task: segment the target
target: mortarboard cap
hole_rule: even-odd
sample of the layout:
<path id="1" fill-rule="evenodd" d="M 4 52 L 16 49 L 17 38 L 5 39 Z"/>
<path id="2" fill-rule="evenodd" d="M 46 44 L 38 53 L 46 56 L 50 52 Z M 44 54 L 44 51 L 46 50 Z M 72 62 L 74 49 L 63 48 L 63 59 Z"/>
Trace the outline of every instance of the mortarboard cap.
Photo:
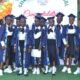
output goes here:
<path id="1" fill-rule="evenodd" d="M 24 15 L 20 15 L 19 18 L 22 19 L 27 19 Z"/>
<path id="2" fill-rule="evenodd" d="M 40 20 L 42 18 L 39 16 L 35 16 L 35 20 L 36 19 Z"/>
<path id="3" fill-rule="evenodd" d="M 45 21 L 47 20 L 43 17 L 40 18 L 43 19 Z"/>
<path id="4" fill-rule="evenodd" d="M 73 14 L 69 14 L 68 17 L 72 17 L 74 18 L 77 17 Z"/>
<path id="5" fill-rule="evenodd" d="M 6 15 L 5 18 L 6 19 L 11 19 L 11 16 L 10 15 Z"/>
<path id="6" fill-rule="evenodd" d="M 47 20 L 54 19 L 54 17 L 48 17 Z"/>
<path id="7" fill-rule="evenodd" d="M 10 16 L 13 20 L 15 17 L 14 15 L 10 15 Z"/>
<path id="8" fill-rule="evenodd" d="M 60 16 L 63 17 L 64 15 L 64 14 L 60 12 L 58 13 L 57 13 L 56 17 Z"/>
<path id="9" fill-rule="evenodd" d="M 41 18 L 42 14 L 40 13 L 36 13 L 36 16 L 40 16 Z"/>
<path id="10" fill-rule="evenodd" d="M 20 20 L 20 17 L 17 17 L 14 19 L 19 20 Z"/>

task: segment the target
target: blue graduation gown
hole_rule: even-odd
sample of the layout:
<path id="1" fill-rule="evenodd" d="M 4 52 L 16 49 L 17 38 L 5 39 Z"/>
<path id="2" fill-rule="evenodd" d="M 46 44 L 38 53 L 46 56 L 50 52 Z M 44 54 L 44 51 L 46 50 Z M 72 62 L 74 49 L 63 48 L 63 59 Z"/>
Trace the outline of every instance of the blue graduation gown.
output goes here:
<path id="1" fill-rule="evenodd" d="M 1 28 L 1 34 L 2 32 L 1 36 L 2 34 L 2 39 L 5 43 L 6 47 L 7 45 L 7 35 L 6 28 L 6 24 L 3 24 Z M 4 54 L 6 58 L 7 54 L 8 53 L 6 53 L 8 46 L 4 51 L 5 54 Z M 15 27 L 13 24 L 12 26 L 14 26 L 14 28 L 12 27 L 12 30 L 13 32 Z"/>
<path id="2" fill-rule="evenodd" d="M 78 57 L 80 57 L 80 26 L 78 29 L 78 36 L 79 46 L 79 50 Z"/>
<path id="3" fill-rule="evenodd" d="M 5 38 L 4 33 L 5 35 L 4 30 L 3 24 L 0 28 L 0 63 L 5 62 L 6 53 L 5 52 L 6 49 L 3 49 L 1 43 L 1 41 L 4 41 L 5 44 Z"/>
<path id="4" fill-rule="evenodd" d="M 6 42 L 7 47 L 6 50 L 7 48 L 6 60 L 8 57 L 9 61 L 9 65 L 12 65 L 14 61 L 15 55 L 13 48 L 12 42 L 12 38 L 14 33 L 15 27 L 15 25 L 11 25 L 11 27 L 8 27 L 8 31 L 9 29 L 12 33 L 12 35 L 8 35 L 7 29 L 7 25 L 5 23 L 4 25 L 5 29 L 5 33 L 7 37 L 7 44 Z"/>
<path id="5" fill-rule="evenodd" d="M 59 40 L 58 35 L 59 33 L 57 27 L 55 27 L 55 31 L 54 31 L 56 34 L 56 53 L 54 53 L 55 55 L 55 62 L 57 66 L 60 65 L 59 59 L 59 55 L 57 49 L 58 51 L 58 42 L 59 44 L 58 40 L 59 42 L 58 38 Z M 47 34 L 48 32 L 49 27 L 47 30 Z"/>
<path id="6" fill-rule="evenodd" d="M 30 39 L 31 37 L 30 41 L 32 48 L 33 49 L 35 45 L 34 32 L 35 34 L 35 24 L 32 24 L 32 29 L 30 31 Z M 37 62 L 35 62 L 35 59 L 36 58 L 32 57 L 32 63 L 33 65 Z M 40 48 L 41 46 L 41 37 L 40 39 Z M 41 32 L 41 29 L 40 30 Z"/>
<path id="7" fill-rule="evenodd" d="M 44 65 L 48 65 L 49 63 L 48 62 L 48 58 L 47 45 L 47 26 L 45 24 L 41 29 L 42 34 L 41 35 L 41 48 L 42 52 L 41 59 L 41 64 Z"/>
<path id="8" fill-rule="evenodd" d="M 34 37 L 35 29 L 35 24 L 33 24 L 32 27 L 30 35 L 31 39 L 30 41 L 33 48 L 35 45 L 35 41 Z M 41 32 L 41 29 L 40 30 Z M 41 44 L 40 45 L 41 47 Z"/>
<path id="9" fill-rule="evenodd" d="M 28 51 L 30 44 L 30 31 L 28 25 L 26 25 L 26 28 L 25 33 L 28 33 L 26 35 L 26 39 L 25 40 L 26 44 L 24 46 L 25 51 L 24 52 L 24 58 L 23 56 L 24 61 L 23 66 L 21 66 L 21 57 L 19 47 L 19 39 L 18 38 L 19 28 L 16 28 L 12 41 L 13 46 L 15 43 L 16 45 L 16 53 L 15 57 L 16 65 L 17 67 L 24 67 L 28 68 L 29 66 L 29 61 L 30 57 L 29 59 L 30 55 L 28 52 Z"/>
<path id="10" fill-rule="evenodd" d="M 79 29 L 75 24 L 74 26 L 75 31 L 76 30 L 74 39 L 73 42 L 74 40 L 74 45 L 72 46 L 77 47 L 79 47 Z M 69 25 L 65 25 L 63 29 L 63 38 L 65 38 L 68 43 L 68 37 L 67 33 L 69 28 Z M 77 53 L 75 49 L 73 49 L 73 56 L 76 57 L 77 57 L 77 54 L 75 53 Z M 63 59 L 65 56 L 66 52 L 65 50 L 64 56 Z"/>
<path id="11" fill-rule="evenodd" d="M 65 48 L 64 50 L 64 45 L 62 40 L 63 36 L 63 27 L 65 26 L 61 25 L 60 25 L 62 28 L 62 33 L 61 33 L 59 28 L 57 24 L 56 26 L 57 32 L 57 46 L 59 50 L 59 54 L 58 52 L 60 58 L 63 58 L 64 54 L 65 50 L 64 52 Z"/>

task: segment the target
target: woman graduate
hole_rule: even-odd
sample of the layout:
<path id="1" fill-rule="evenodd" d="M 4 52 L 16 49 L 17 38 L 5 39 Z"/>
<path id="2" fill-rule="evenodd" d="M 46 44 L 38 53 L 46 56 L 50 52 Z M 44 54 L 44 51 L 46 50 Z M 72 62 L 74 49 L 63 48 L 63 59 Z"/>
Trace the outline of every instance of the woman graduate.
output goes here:
<path id="1" fill-rule="evenodd" d="M 57 49 L 58 49 L 57 40 L 58 39 L 57 34 L 58 32 L 56 26 L 54 24 L 54 17 L 49 17 L 48 19 L 49 27 L 48 25 L 47 36 L 47 47 L 49 59 L 50 65 L 49 73 L 50 72 L 54 75 L 56 72 L 56 65 L 60 64 L 59 63 L 59 56 L 57 52 L 58 52 Z"/>
<path id="2" fill-rule="evenodd" d="M 4 30 L 2 20 L 0 22 L 0 76 L 4 75 L 3 74 L 3 64 L 5 61 L 5 56 L 6 58 L 5 51 L 6 47 L 5 42 L 4 35 L 3 37 Z"/>
<path id="3" fill-rule="evenodd" d="M 15 25 L 15 30 L 14 30 L 13 37 L 12 37 L 12 44 L 14 46 L 14 43 L 15 41 L 14 41 L 14 38 L 16 35 L 17 30 L 20 28 L 20 16 L 16 17 L 15 19 L 16 19 L 16 25 Z M 18 56 L 18 54 L 15 54 L 15 56 L 14 56 L 14 63 L 15 63 L 15 66 L 13 72 L 17 72 L 18 71 L 18 65 L 17 62 L 19 62 L 17 56 Z M 14 53 L 16 53 L 14 49 Z M 15 48 L 14 48 L 15 49 Z"/>
<path id="4" fill-rule="evenodd" d="M 41 32 L 42 32 L 41 37 L 41 53 L 42 51 L 41 58 L 41 64 L 42 70 L 45 74 L 48 73 L 48 59 L 47 46 L 47 30 L 46 19 L 43 17 L 42 16 L 40 20 Z"/>
<path id="5" fill-rule="evenodd" d="M 66 72 L 67 70 L 67 73 L 71 74 L 72 73 L 71 66 L 72 62 L 72 58 L 75 57 L 76 52 L 78 49 L 78 44 L 79 46 L 78 39 L 78 28 L 75 24 L 74 26 L 75 16 L 76 15 L 71 14 L 67 17 L 69 17 L 69 24 L 64 27 L 63 37 L 63 41 L 66 48 L 64 56 L 64 66 L 62 70 L 62 72 Z M 68 62 L 68 66 L 67 63 L 67 59 L 69 59 Z"/>
<path id="6" fill-rule="evenodd" d="M 56 27 L 58 31 L 58 42 L 57 40 L 58 44 L 58 50 L 59 58 L 62 59 L 63 57 L 64 49 L 64 45 L 62 39 L 63 27 L 62 23 L 64 15 L 63 13 L 59 12 L 58 12 L 56 16 L 57 17 L 56 20 L 57 24 Z"/>
<path id="7" fill-rule="evenodd" d="M 78 62 L 77 67 L 77 68 L 73 74 L 75 75 L 80 74 L 80 27 L 78 27 L 78 36 L 79 40 L 78 38 L 79 42 L 79 51 L 77 55 L 76 56 L 75 61 Z M 80 25 L 80 19 L 79 17 L 78 22 Z"/>
<path id="8" fill-rule="evenodd" d="M 13 26 L 14 20 L 15 17 L 12 15 L 8 15 L 6 16 L 5 17 L 5 24 L 3 25 L 4 29 L 4 34 L 6 43 L 5 41 L 5 43 L 7 47 L 6 48 L 6 57 L 5 66 L 3 66 L 8 68 L 4 69 L 4 72 L 7 73 L 12 73 L 12 68 L 14 56 L 13 58 L 13 54 L 14 55 L 13 51 L 13 47 L 11 43 L 12 43 L 12 38 L 15 28 L 14 24 Z"/>
<path id="9" fill-rule="evenodd" d="M 35 20 L 33 25 L 32 28 L 31 32 L 32 34 L 32 51 L 31 55 L 34 59 L 34 64 L 33 67 L 34 65 L 33 70 L 33 74 L 40 74 L 40 65 L 41 51 L 41 32 L 40 21 L 40 17 L 39 16 L 35 16 Z"/>
<path id="10" fill-rule="evenodd" d="M 26 17 L 24 15 L 20 15 L 20 27 L 18 28 L 17 29 L 13 38 L 14 48 L 16 51 L 16 55 L 17 61 L 16 59 L 17 62 L 16 63 L 19 71 L 18 74 L 20 75 L 21 74 L 28 75 L 28 71 L 29 63 L 28 59 L 29 55 L 28 57 L 29 53 L 28 55 L 29 43 L 29 38 L 30 40 L 29 35 L 29 28 L 27 24 L 26 23 Z"/>

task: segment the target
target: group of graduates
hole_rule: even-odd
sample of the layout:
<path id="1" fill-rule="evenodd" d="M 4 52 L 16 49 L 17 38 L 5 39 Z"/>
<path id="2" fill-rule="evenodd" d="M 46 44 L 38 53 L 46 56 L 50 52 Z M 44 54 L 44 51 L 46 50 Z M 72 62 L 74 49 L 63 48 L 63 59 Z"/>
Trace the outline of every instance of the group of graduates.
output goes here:
<path id="1" fill-rule="evenodd" d="M 4 72 L 5 73 L 10 73 L 15 72 L 19 75 L 23 74 L 24 75 L 28 75 L 28 73 L 30 70 L 31 67 L 32 74 L 40 74 L 41 70 L 44 74 L 47 74 L 49 72 L 50 72 L 54 75 L 55 74 L 57 70 L 57 66 L 61 65 L 60 64 L 60 59 L 64 60 L 64 65 L 62 71 L 62 72 L 66 72 L 70 74 L 72 73 L 71 67 L 72 63 L 72 58 L 74 58 L 74 62 L 79 64 L 78 65 L 76 71 L 75 70 L 74 74 L 79 74 L 80 72 L 80 28 L 74 24 L 76 16 L 73 14 L 69 14 L 68 16 L 69 20 L 69 24 L 65 25 L 63 25 L 61 24 L 63 20 L 64 14 L 60 12 L 56 14 L 56 16 L 53 16 L 49 17 L 46 19 L 39 13 L 35 15 L 34 19 L 34 23 L 32 25 L 31 30 L 30 28 L 28 24 L 27 25 L 26 17 L 23 15 L 17 16 L 19 17 L 14 17 L 13 15 L 9 15 L 5 16 L 4 20 L 0 20 L 0 76 L 2 76 Z M 14 25 L 14 19 L 16 19 L 16 25 Z M 56 20 L 57 24 L 55 24 L 55 20 L 53 19 L 56 17 Z"/>

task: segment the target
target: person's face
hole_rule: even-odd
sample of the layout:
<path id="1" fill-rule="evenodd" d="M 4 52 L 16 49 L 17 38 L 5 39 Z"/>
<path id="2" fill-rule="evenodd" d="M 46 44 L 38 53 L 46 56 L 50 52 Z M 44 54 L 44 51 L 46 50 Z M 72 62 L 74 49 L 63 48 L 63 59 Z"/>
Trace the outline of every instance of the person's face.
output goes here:
<path id="1" fill-rule="evenodd" d="M 72 24 L 74 23 L 75 19 L 72 17 L 69 18 L 69 23 Z"/>
<path id="2" fill-rule="evenodd" d="M 50 19 L 48 23 L 49 23 L 49 26 L 53 27 L 54 25 L 54 19 Z"/>
<path id="3" fill-rule="evenodd" d="M 21 19 L 20 22 L 20 24 L 23 28 L 26 24 L 26 19 Z"/>
<path id="4" fill-rule="evenodd" d="M 40 25 L 43 26 L 44 26 L 45 22 L 42 18 L 40 21 Z"/>
<path id="5" fill-rule="evenodd" d="M 62 16 L 58 16 L 57 19 L 57 23 L 61 24 L 60 23 L 62 22 L 63 18 Z"/>
<path id="6" fill-rule="evenodd" d="M 14 19 L 11 19 L 11 23 L 13 26 L 14 22 Z"/>
<path id="7" fill-rule="evenodd" d="M 20 20 L 16 20 L 16 25 L 19 26 L 20 26 Z"/>
<path id="8" fill-rule="evenodd" d="M 5 21 L 6 24 L 10 25 L 12 23 L 12 19 L 8 18 L 6 18 Z"/>
<path id="9" fill-rule="evenodd" d="M 40 20 L 39 19 L 35 19 L 35 21 L 34 21 L 36 26 L 40 26 Z"/>

